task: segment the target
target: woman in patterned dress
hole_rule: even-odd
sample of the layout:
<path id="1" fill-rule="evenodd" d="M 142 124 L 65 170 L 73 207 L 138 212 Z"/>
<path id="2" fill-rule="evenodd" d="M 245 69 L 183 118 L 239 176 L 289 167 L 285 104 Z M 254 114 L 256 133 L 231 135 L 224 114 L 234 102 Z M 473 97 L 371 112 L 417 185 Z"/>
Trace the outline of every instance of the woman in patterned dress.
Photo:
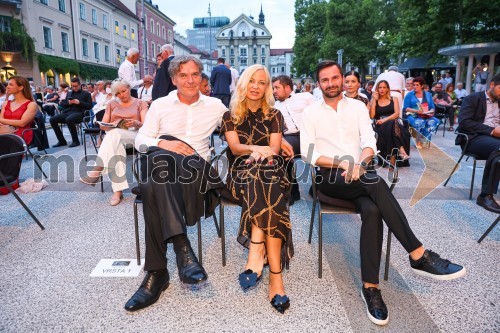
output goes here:
<path id="1" fill-rule="evenodd" d="M 287 193 L 290 183 L 286 176 L 285 160 L 279 156 L 284 124 L 283 117 L 279 110 L 273 108 L 274 102 L 268 69 L 261 65 L 253 65 L 245 70 L 239 80 L 230 104 L 230 110 L 224 114 L 220 135 L 224 135 L 229 147 L 227 154 L 230 168 L 227 180 L 228 198 L 239 204 L 242 208 L 238 240 L 241 244 L 249 249 L 248 259 L 244 271 L 239 277 L 240 284 L 244 290 L 254 287 L 261 279 L 267 255 L 269 266 L 269 299 L 273 307 L 283 314 L 291 303 L 285 293 L 281 272 L 283 263 L 287 264 L 293 253 Z"/>

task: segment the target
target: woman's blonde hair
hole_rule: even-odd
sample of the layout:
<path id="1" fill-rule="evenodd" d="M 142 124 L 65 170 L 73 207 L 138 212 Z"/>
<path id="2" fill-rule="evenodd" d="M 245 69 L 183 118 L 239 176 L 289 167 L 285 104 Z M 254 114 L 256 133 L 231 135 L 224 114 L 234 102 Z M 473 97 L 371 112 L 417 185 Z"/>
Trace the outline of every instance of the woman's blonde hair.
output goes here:
<path id="1" fill-rule="evenodd" d="M 234 93 L 231 99 L 230 106 L 231 114 L 233 123 L 239 126 L 248 115 L 247 90 L 250 80 L 257 70 L 263 70 L 266 75 L 266 82 L 267 86 L 263 95 L 261 108 L 264 115 L 264 119 L 268 119 L 270 116 L 270 111 L 275 102 L 271 85 L 270 75 L 266 67 L 257 63 L 247 68 L 238 79 L 237 85 Z"/>

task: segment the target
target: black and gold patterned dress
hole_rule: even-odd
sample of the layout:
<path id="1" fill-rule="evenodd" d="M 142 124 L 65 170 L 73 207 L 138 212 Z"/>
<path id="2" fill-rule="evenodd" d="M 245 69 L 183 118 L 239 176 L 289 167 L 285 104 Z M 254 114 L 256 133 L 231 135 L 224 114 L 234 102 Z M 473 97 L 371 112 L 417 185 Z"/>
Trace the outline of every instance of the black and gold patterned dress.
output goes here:
<path id="1" fill-rule="evenodd" d="M 246 156 L 234 156 L 228 148 L 227 155 L 229 166 L 229 170 L 226 182 L 227 191 L 223 195 L 228 199 L 239 204 L 242 208 L 238 238 L 238 242 L 248 248 L 250 241 L 252 224 L 263 230 L 266 235 L 282 239 L 282 248 L 281 255 L 282 263 L 287 264 L 293 255 L 293 247 L 288 202 L 288 191 L 290 183 L 286 176 L 286 161 L 278 155 L 274 157 L 272 165 L 267 164 L 267 160 L 259 163 L 245 164 Z M 264 119 L 264 113 L 260 110 L 250 113 L 241 125 L 235 125 L 231 119 L 231 115 L 229 111 L 224 114 L 220 132 L 222 137 L 227 131 L 236 131 L 241 144 L 265 146 L 270 146 L 271 133 L 283 133 L 284 119 L 279 110 L 271 109 L 269 119 Z"/>

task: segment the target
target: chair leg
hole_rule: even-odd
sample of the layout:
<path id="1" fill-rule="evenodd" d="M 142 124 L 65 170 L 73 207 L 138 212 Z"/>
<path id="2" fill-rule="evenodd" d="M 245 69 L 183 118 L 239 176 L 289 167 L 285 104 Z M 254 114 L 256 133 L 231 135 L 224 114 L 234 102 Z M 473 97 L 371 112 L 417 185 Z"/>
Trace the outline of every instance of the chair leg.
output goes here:
<path id="1" fill-rule="evenodd" d="M 392 233 L 389 228 L 387 236 L 386 255 L 385 267 L 384 276 L 384 280 L 387 281 L 388 279 L 389 273 L 390 257 L 391 243 Z"/>
<path id="2" fill-rule="evenodd" d="M 214 221 L 214 222 L 218 237 L 221 238 L 221 233 L 220 229 L 215 212 L 214 213 L 212 216 Z"/>
<path id="3" fill-rule="evenodd" d="M 137 204 L 138 203 L 134 202 L 134 221 L 135 235 L 136 247 L 137 265 L 140 266 L 141 264 L 140 250 L 139 239 L 138 220 L 138 213 Z"/>
<path id="4" fill-rule="evenodd" d="M 104 191 L 103 184 L 103 177 L 101 173 L 100 177 L 100 181 L 101 185 L 100 184 L 101 188 L 101 193 L 105 192 Z"/>
<path id="5" fill-rule="evenodd" d="M 319 211 L 319 215 L 318 234 L 318 259 L 319 257 L 318 266 L 318 277 L 321 278 L 322 278 L 322 213 L 323 212 Z"/>
<path id="6" fill-rule="evenodd" d="M 221 235 L 221 239 L 222 259 L 222 265 L 225 266 L 226 266 L 226 260 L 225 241 L 225 229 L 224 212 L 224 208 L 221 201 L 221 203 L 219 205 L 220 226 Z"/>
<path id="7" fill-rule="evenodd" d="M 198 228 L 198 258 L 200 265 L 203 265 L 202 252 L 202 234 L 201 221 L 199 221 L 197 222 Z"/>
<path id="8" fill-rule="evenodd" d="M 461 161 L 464 156 L 464 154 L 462 154 L 456 164 L 454 168 L 445 182 L 443 186 L 446 187 L 447 184 L 451 178 L 451 177 L 458 167 Z"/>
<path id="9" fill-rule="evenodd" d="M 474 182 L 476 167 L 476 158 L 474 158 L 473 165 L 473 169 L 471 182 L 470 191 L 469 200 L 473 199 L 472 198 Z"/>
<path id="10" fill-rule="evenodd" d="M 316 203 L 316 199 L 313 199 L 312 206 L 312 210 L 310 223 L 310 227 L 309 234 L 308 243 L 311 244 L 313 228 L 315 213 Z"/>
<path id="11" fill-rule="evenodd" d="M 34 162 L 45 178 L 45 179 L 49 179 L 48 178 L 47 176 L 38 162 L 37 159 L 40 156 L 38 155 L 36 156 L 32 156 Z"/>
<path id="12" fill-rule="evenodd" d="M 478 243 L 481 243 L 482 241 L 496 225 L 500 220 L 500 214 L 497 218 L 481 237 L 479 238 Z"/>

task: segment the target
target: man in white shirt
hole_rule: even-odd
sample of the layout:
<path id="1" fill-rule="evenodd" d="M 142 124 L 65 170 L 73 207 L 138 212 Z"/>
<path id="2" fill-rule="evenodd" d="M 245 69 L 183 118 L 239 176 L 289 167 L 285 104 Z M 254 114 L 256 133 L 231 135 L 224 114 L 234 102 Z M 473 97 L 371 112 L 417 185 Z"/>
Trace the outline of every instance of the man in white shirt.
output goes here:
<path id="1" fill-rule="evenodd" d="M 147 162 L 142 164 L 141 174 L 147 176 L 140 185 L 146 229 L 145 233 L 146 251 L 144 271 L 148 272 L 140 287 L 125 305 L 126 311 L 136 311 L 155 303 L 169 284 L 166 256 L 166 241 L 173 243 L 180 281 L 186 284 L 197 284 L 207 279 L 207 273 L 196 258 L 186 234 L 187 225 L 194 225 L 204 215 L 212 213 L 205 211 L 204 206 L 218 202 L 217 198 L 210 197 L 214 202 L 204 200 L 218 188 L 224 187 L 223 182 L 212 183 L 215 179 L 202 183 L 199 179 L 209 177 L 204 172 L 211 168 L 206 161 L 210 158 L 209 137 L 221 122 L 223 114 L 227 109 L 218 99 L 202 95 L 199 91 L 203 66 L 197 58 L 192 56 L 179 56 L 172 60 L 169 67 L 169 72 L 177 88 L 167 96 L 159 98 L 152 103 L 136 139 L 135 146 L 140 152 L 147 148 Z M 201 193 L 206 185 L 206 193 Z"/>
<path id="2" fill-rule="evenodd" d="M 324 195 L 353 202 L 360 213 L 362 221 L 360 242 L 361 270 L 363 285 L 361 293 L 366 306 L 369 319 L 377 325 L 385 325 L 388 321 L 388 311 L 378 288 L 380 263 L 383 237 L 382 232 L 382 218 L 388 227 L 410 255 L 410 263 L 414 272 L 441 280 L 457 278 L 465 274 L 465 268 L 442 259 L 435 253 L 425 250 L 410 228 L 406 217 L 399 204 L 390 191 L 385 181 L 373 173 L 365 174 L 366 166 L 377 150 L 375 137 L 368 111 L 363 102 L 343 96 L 342 91 L 343 81 L 342 68 L 333 60 L 325 60 L 318 64 L 316 74 L 324 99 L 313 104 L 305 109 L 302 116 L 301 137 L 301 154 L 307 162 L 320 167 L 321 179 L 317 187 Z"/>
<path id="3" fill-rule="evenodd" d="M 276 101 L 274 107 L 281 111 L 285 121 L 286 127 L 284 134 L 284 139 L 292 146 L 293 150 L 294 156 L 300 156 L 300 129 L 302 113 L 305 108 L 315 102 L 316 100 L 313 95 L 307 92 L 292 94 L 293 90 L 293 82 L 289 76 L 282 75 L 272 79 L 273 93 Z M 294 182 L 292 185 L 291 196 L 289 200 L 291 206 L 295 201 L 300 200 L 300 195 L 298 183 Z M 287 172 L 290 180 L 292 175 L 293 163 L 287 163 Z"/>
<path id="4" fill-rule="evenodd" d="M 461 82 L 457 82 L 457 85 L 455 90 L 454 90 L 457 100 L 458 98 L 459 104 L 460 105 L 461 103 L 463 98 L 464 98 L 468 95 L 466 90 L 464 89 L 463 88 L 463 83 Z"/>
<path id="5" fill-rule="evenodd" d="M 145 75 L 143 79 L 144 83 L 142 87 L 138 89 L 138 98 L 144 101 L 149 105 L 152 103 L 152 99 L 153 81 L 153 76 L 149 75 Z"/>
<path id="6" fill-rule="evenodd" d="M 138 49 L 134 48 L 130 48 L 127 52 L 127 56 L 123 63 L 120 66 L 118 72 L 118 77 L 128 82 L 131 88 L 131 96 L 136 98 L 138 97 L 137 92 L 138 87 L 143 84 L 143 80 L 137 80 L 136 76 L 135 65 L 138 61 L 140 56 Z"/>
<path id="7" fill-rule="evenodd" d="M 400 107 L 402 108 L 404 96 L 405 83 L 405 79 L 404 75 L 398 72 L 398 66 L 389 66 L 388 71 L 383 73 L 378 76 L 375 82 L 375 88 L 380 80 L 385 80 L 389 83 L 390 91 L 391 96 L 398 99 Z"/>
<path id="8" fill-rule="evenodd" d="M 237 70 L 232 66 L 228 64 L 226 64 L 226 66 L 229 70 L 230 68 L 232 80 L 230 86 L 230 94 L 232 95 L 236 87 L 237 81 L 239 77 L 239 75 L 238 70 Z"/>
<path id="9" fill-rule="evenodd" d="M 104 81 L 97 81 L 95 85 L 94 90 L 91 94 L 92 98 L 92 102 L 93 102 L 96 104 L 102 104 L 103 100 L 105 99 L 107 94 L 106 93 L 104 89 Z"/>

